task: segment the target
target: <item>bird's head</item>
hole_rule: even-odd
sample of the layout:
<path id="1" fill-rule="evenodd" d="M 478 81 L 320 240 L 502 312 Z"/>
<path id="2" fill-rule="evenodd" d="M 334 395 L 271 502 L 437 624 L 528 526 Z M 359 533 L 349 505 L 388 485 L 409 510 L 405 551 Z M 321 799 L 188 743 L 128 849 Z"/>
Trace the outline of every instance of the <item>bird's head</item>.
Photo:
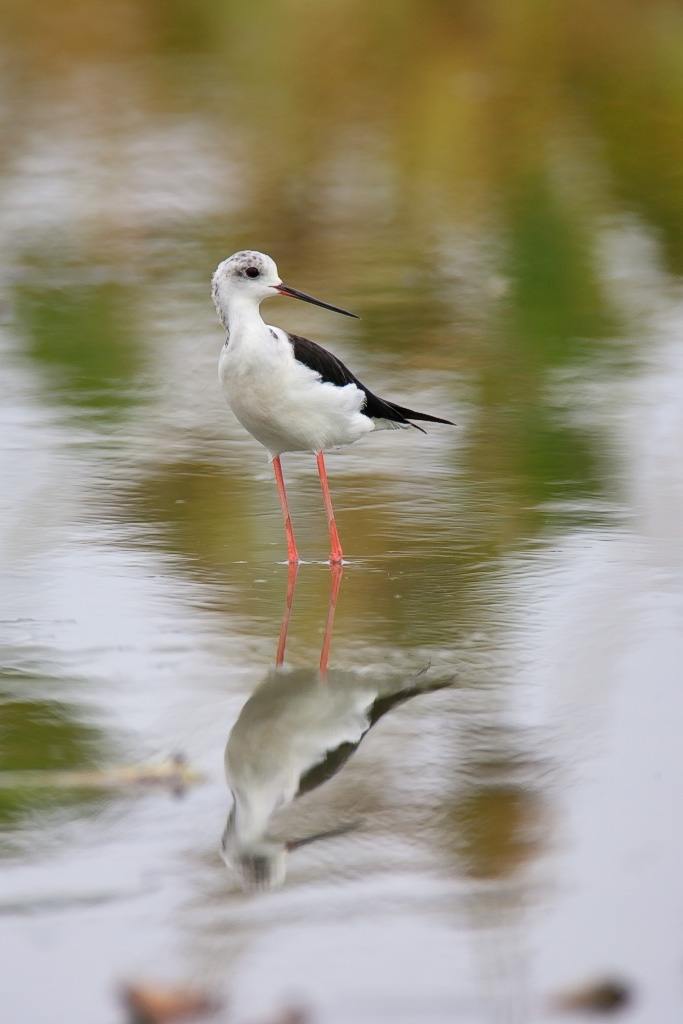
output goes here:
<path id="1" fill-rule="evenodd" d="M 276 264 L 270 257 L 257 251 L 242 250 L 229 257 L 218 265 L 212 280 L 212 295 L 221 322 L 228 328 L 228 312 L 230 305 L 241 300 L 258 304 L 264 299 L 279 294 L 300 299 L 348 316 L 357 318 L 355 314 L 324 302 L 283 284 L 279 276 Z"/>
<path id="2" fill-rule="evenodd" d="M 226 865 L 234 871 L 241 886 L 247 890 L 262 890 L 276 888 L 282 885 L 286 876 L 287 847 L 285 842 L 270 837 L 264 833 L 246 835 L 241 832 L 238 821 L 237 806 L 233 805 L 227 820 L 226 826 L 221 839 L 221 852 Z"/>
<path id="3" fill-rule="evenodd" d="M 274 294 L 282 284 L 275 262 L 268 255 L 255 251 L 243 250 L 233 254 L 218 265 L 212 280 L 212 295 L 220 319 L 226 327 L 228 306 L 241 297 L 258 304 L 265 298 Z"/>

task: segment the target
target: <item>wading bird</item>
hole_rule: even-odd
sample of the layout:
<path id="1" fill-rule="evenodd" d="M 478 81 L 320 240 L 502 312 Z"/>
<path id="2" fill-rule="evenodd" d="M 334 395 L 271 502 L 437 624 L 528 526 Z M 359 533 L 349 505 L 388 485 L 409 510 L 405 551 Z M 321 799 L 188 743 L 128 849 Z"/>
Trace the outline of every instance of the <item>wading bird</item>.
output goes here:
<path id="1" fill-rule="evenodd" d="M 298 569 L 295 564 L 289 566 L 289 579 L 275 666 L 247 700 L 229 734 L 225 752 L 225 775 L 234 799 L 221 841 L 222 855 L 246 890 L 274 888 L 285 880 L 287 855 L 301 846 L 348 833 L 364 824 L 357 818 L 336 822 L 326 829 L 302 834 L 297 813 L 288 811 L 298 799 L 330 781 L 352 758 L 367 733 L 386 714 L 412 698 L 455 686 L 456 674 L 447 667 L 392 673 L 383 667 L 358 672 L 326 668 L 342 566 L 332 565 L 330 596 L 319 667 L 289 670 L 282 667 Z"/>
<path id="2" fill-rule="evenodd" d="M 212 279 L 212 295 L 220 319 L 229 333 L 219 359 L 219 378 L 230 407 L 241 424 L 267 449 L 273 464 L 285 522 L 289 563 L 297 563 L 299 558 L 293 532 L 280 459 L 281 453 L 303 451 L 315 453 L 329 526 L 332 564 L 341 563 L 343 555 L 335 522 L 323 455 L 327 450 L 349 445 L 374 430 L 413 427 L 422 430 L 412 420 L 452 424 L 449 420 L 406 408 L 376 396 L 334 355 L 312 341 L 265 324 L 258 309 L 262 300 L 277 295 L 291 296 L 354 318 L 353 314 L 282 284 L 274 260 L 261 252 L 245 250 L 237 252 L 219 264 Z"/>

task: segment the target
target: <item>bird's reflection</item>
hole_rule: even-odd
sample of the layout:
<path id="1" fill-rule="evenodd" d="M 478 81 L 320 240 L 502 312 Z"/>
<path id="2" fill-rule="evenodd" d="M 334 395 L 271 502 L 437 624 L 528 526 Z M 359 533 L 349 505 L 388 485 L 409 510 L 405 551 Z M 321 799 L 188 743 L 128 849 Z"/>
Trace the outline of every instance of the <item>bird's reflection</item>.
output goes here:
<path id="1" fill-rule="evenodd" d="M 409 675 L 375 671 L 366 673 L 327 668 L 334 617 L 342 575 L 342 566 L 332 566 L 330 598 L 319 664 L 316 668 L 283 669 L 284 654 L 297 577 L 297 565 L 291 565 L 286 600 L 275 665 L 246 702 L 228 738 L 225 753 L 225 774 L 234 801 L 222 838 L 223 856 L 245 889 L 275 888 L 285 880 L 287 853 L 305 844 L 359 827 L 360 821 L 346 821 L 327 831 L 301 837 L 282 838 L 272 835 L 269 830 L 273 816 L 300 796 L 324 784 L 336 774 L 352 756 L 367 733 L 382 716 L 410 698 L 452 685 L 453 674 L 434 679 L 426 672 Z"/>
<path id="2" fill-rule="evenodd" d="M 343 571 L 342 564 L 331 563 L 331 583 L 330 596 L 319 665 L 319 672 L 322 677 L 326 676 L 335 612 Z M 286 598 L 276 657 L 276 668 L 283 667 L 286 643 L 299 565 L 298 563 L 290 563 L 289 568 Z"/>

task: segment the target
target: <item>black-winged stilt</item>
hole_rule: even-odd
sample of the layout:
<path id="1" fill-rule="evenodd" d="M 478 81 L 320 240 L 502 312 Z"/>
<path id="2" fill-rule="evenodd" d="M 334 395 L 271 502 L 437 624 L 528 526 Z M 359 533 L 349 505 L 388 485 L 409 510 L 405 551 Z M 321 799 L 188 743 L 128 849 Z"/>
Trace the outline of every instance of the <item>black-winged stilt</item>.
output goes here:
<path id="1" fill-rule="evenodd" d="M 323 455 L 324 451 L 351 444 L 376 429 L 419 427 L 410 420 L 452 424 L 449 420 L 406 408 L 376 396 L 334 355 L 312 341 L 265 324 L 258 310 L 262 300 L 278 294 L 294 297 L 352 317 L 356 315 L 282 284 L 275 262 L 262 252 L 243 250 L 220 262 L 212 279 L 212 294 L 220 320 L 229 332 L 219 360 L 219 378 L 229 404 L 238 420 L 267 450 L 272 460 L 285 521 L 289 563 L 299 562 L 288 506 L 280 458 L 283 452 L 308 451 L 316 455 L 330 535 L 331 563 L 341 563 L 343 555 L 335 522 Z"/>
<path id="2" fill-rule="evenodd" d="M 285 670 L 282 666 L 297 573 L 295 564 L 290 567 L 286 601 L 275 666 L 246 701 L 230 733 L 225 750 L 225 775 L 234 799 L 220 844 L 225 861 L 234 869 L 241 884 L 248 889 L 275 888 L 285 879 L 287 854 L 304 845 L 351 831 L 363 823 L 356 818 L 312 834 L 292 835 L 293 823 L 288 823 L 288 814 L 281 815 L 295 800 L 330 780 L 349 761 L 370 729 L 387 713 L 410 699 L 455 685 L 455 674 L 447 669 L 394 674 L 382 668 L 368 673 L 326 668 L 342 567 L 332 566 L 330 598 L 319 667 Z"/>

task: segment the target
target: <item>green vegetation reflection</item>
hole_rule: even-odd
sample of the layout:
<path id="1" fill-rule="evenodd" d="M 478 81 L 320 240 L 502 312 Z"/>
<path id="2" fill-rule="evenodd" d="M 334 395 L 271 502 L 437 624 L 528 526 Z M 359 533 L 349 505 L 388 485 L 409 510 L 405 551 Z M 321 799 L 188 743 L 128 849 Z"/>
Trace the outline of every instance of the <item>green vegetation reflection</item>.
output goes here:
<path id="1" fill-rule="evenodd" d="M 61 700 L 21 696 L 20 691 L 26 691 L 26 680 L 5 675 L 2 680 L 2 693 L 0 697 L 0 769 L 6 782 L 11 773 L 93 768 L 100 764 L 107 744 L 101 730 L 84 718 L 83 709 Z M 48 789 L 20 786 L 15 787 L 0 785 L 0 828 L 15 829 L 36 813 L 71 807 L 84 808 L 93 803 L 93 794 L 75 789 Z"/>
<path id="2" fill-rule="evenodd" d="M 64 403 L 111 415 L 131 404 L 133 388 L 140 366 L 139 352 L 130 321 L 131 297 L 128 290 L 116 284 L 106 283 L 93 285 L 79 284 L 61 288 L 49 287 L 22 287 L 16 297 L 16 311 L 20 327 L 27 337 L 30 354 L 45 367 L 52 397 Z"/>

